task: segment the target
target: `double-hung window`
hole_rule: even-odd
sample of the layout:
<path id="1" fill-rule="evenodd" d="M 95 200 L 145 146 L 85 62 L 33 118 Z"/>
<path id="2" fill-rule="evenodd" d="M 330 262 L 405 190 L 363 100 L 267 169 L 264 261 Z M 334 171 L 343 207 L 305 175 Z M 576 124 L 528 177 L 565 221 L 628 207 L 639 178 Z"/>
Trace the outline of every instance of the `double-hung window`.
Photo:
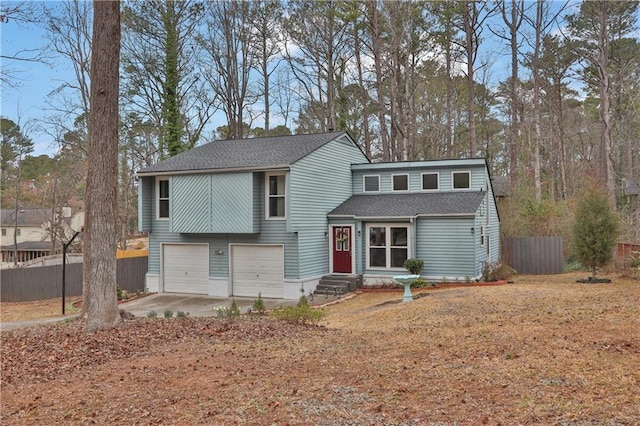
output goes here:
<path id="1" fill-rule="evenodd" d="M 267 204 L 266 208 L 267 212 L 267 219 L 286 219 L 286 177 L 284 173 L 280 173 L 278 174 L 267 174 L 266 178 L 267 194 Z"/>
<path id="2" fill-rule="evenodd" d="M 157 215 L 158 219 L 169 219 L 169 182 L 168 178 L 159 178 L 157 184 L 158 192 Z"/>
<path id="3" fill-rule="evenodd" d="M 409 257 L 409 226 L 401 224 L 371 224 L 367 226 L 368 239 L 367 242 L 367 267 L 370 269 L 402 269 L 404 263 Z"/>

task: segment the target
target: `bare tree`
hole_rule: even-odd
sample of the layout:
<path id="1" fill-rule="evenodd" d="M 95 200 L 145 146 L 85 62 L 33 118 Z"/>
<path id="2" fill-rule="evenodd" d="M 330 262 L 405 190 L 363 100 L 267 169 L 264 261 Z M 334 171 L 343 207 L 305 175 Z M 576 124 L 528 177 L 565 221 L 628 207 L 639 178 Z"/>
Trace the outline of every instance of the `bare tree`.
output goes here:
<path id="1" fill-rule="evenodd" d="M 230 139 L 242 138 L 246 136 L 244 121 L 252 118 L 249 113 L 249 107 L 257 101 L 257 95 L 251 77 L 251 72 L 255 67 L 257 59 L 257 53 L 255 49 L 253 26 L 251 20 L 253 16 L 252 9 L 253 5 L 249 2 L 220 2 L 210 0 L 207 7 L 209 13 L 206 25 L 206 32 L 199 37 L 199 44 L 205 52 L 206 58 L 204 76 L 217 96 L 222 102 L 222 108 L 228 120 L 228 131 L 226 137 Z"/>
<path id="2" fill-rule="evenodd" d="M 88 330 L 92 331 L 117 325 L 121 322 L 117 305 L 116 286 L 116 234 L 117 212 L 118 156 L 118 122 L 120 31 L 120 1 L 95 1 L 92 44 L 91 87 L 89 122 L 89 172 L 87 178 L 84 260 L 84 296 L 85 308 L 88 318 Z"/>

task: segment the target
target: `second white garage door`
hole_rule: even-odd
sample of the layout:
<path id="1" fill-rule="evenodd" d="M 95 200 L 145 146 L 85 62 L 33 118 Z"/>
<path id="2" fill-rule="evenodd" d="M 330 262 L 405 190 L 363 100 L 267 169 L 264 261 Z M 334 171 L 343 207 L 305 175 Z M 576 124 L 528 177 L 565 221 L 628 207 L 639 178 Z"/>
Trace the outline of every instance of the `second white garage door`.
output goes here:
<path id="1" fill-rule="evenodd" d="M 283 298 L 284 272 L 284 261 L 283 246 L 279 245 L 233 245 L 231 249 L 231 259 L 233 292 L 234 296 L 255 297 L 260 293 L 262 297 L 277 298 Z"/>
<path id="2" fill-rule="evenodd" d="M 209 256 L 209 249 L 208 245 L 202 244 L 163 244 L 163 265 L 164 291 L 169 292 L 202 294 L 208 294 Z"/>

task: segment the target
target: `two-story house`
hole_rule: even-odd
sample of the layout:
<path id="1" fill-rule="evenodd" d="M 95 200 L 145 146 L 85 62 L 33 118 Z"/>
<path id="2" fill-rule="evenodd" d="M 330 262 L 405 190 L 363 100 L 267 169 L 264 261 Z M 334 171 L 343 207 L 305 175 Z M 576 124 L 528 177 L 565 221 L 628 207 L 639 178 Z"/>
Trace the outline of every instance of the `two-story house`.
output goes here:
<path id="1" fill-rule="evenodd" d="M 211 142 L 139 171 L 139 229 L 149 232 L 149 270 L 146 277 L 148 291 L 194 293 L 222 296 L 272 297 L 294 299 L 314 289 L 324 274 L 362 275 L 365 284 L 391 280 L 393 275 L 406 273 L 402 265 L 407 258 L 415 257 L 424 260 L 423 278 L 428 279 L 464 280 L 480 277 L 485 262 L 496 262 L 499 258 L 499 220 L 486 163 L 483 159 L 386 163 L 371 163 L 350 136 L 344 132 L 326 133 Z"/>

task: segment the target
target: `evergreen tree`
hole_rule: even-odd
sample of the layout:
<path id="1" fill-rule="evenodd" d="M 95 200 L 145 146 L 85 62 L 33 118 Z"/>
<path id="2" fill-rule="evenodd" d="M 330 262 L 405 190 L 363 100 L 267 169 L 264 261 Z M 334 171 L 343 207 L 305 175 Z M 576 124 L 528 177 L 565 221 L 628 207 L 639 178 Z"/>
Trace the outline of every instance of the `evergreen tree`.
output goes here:
<path id="1" fill-rule="evenodd" d="M 618 220 L 610 205 L 607 194 L 593 186 L 579 202 L 577 206 L 573 231 L 574 241 L 574 253 L 580 262 L 592 270 L 592 276 L 596 277 L 596 269 L 606 264 L 611 260 L 618 233 Z"/>

